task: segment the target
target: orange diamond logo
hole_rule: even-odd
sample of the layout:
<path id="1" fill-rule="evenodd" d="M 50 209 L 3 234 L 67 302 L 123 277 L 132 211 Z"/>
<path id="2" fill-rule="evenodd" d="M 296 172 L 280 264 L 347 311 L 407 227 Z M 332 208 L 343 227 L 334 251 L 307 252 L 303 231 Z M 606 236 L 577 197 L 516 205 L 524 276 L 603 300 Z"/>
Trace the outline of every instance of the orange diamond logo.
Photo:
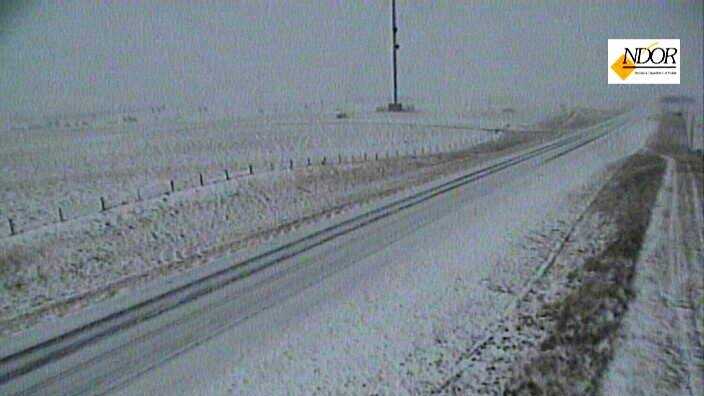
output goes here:
<path id="1" fill-rule="evenodd" d="M 634 64 L 631 60 L 626 58 L 624 54 L 617 58 L 617 60 L 611 65 L 611 69 L 623 80 L 626 80 L 635 69 L 631 67 L 623 67 L 626 66 L 634 66 Z"/>

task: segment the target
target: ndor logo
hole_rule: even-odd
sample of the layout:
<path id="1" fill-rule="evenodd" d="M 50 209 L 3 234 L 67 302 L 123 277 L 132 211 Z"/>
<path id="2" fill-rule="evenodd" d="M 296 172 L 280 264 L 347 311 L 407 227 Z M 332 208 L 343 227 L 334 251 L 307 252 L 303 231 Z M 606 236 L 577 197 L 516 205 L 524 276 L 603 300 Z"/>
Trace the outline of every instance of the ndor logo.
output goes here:
<path id="1" fill-rule="evenodd" d="M 609 61 L 608 84 L 680 84 L 680 41 L 676 39 L 608 39 L 608 57 Z"/>

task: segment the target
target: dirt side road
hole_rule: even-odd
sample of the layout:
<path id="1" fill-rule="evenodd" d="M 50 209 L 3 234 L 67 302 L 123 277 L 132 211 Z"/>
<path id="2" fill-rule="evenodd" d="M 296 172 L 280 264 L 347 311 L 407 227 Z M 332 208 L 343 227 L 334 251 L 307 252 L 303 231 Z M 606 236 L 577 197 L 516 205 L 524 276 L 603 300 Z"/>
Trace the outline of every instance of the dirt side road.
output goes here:
<path id="1" fill-rule="evenodd" d="M 665 179 L 640 258 L 634 285 L 636 296 L 625 319 L 617 351 L 605 377 L 601 393 L 605 395 L 636 394 L 700 395 L 704 393 L 704 244 L 704 216 L 703 212 L 704 160 L 668 143 L 669 137 L 684 130 L 683 119 L 672 118 L 663 120 L 663 124 L 651 145 L 667 161 L 668 167 Z"/>

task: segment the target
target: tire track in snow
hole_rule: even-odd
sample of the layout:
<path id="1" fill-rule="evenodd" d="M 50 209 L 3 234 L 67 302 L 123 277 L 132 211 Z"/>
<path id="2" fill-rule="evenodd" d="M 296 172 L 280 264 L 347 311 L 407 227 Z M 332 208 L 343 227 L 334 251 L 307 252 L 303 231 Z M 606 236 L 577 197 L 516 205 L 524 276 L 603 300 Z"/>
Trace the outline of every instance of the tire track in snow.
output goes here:
<path id="1" fill-rule="evenodd" d="M 700 195 L 700 189 L 698 188 L 697 177 L 693 175 L 694 171 L 690 165 L 688 165 L 688 172 L 690 178 L 695 215 L 694 219 L 696 232 L 698 237 L 698 248 L 695 249 L 694 254 L 698 261 L 698 263 L 704 263 L 704 208 L 702 205 L 702 198 Z M 704 326 L 700 325 L 695 319 L 699 319 L 704 324 L 704 307 L 699 304 L 696 314 L 700 318 L 695 318 L 694 325 L 698 332 L 700 352 L 704 355 Z"/>
<path id="2" fill-rule="evenodd" d="M 699 237 L 700 247 L 699 252 L 701 257 L 702 250 L 704 247 L 704 209 L 702 206 L 702 197 L 699 196 L 700 189 L 698 189 L 696 177 L 690 176 L 691 187 L 693 191 L 693 201 L 695 209 L 695 216 L 696 222 L 698 226 L 696 227 L 698 236 Z M 688 173 L 691 174 L 693 173 L 692 167 L 688 165 Z"/>
<path id="3" fill-rule="evenodd" d="M 685 175 L 689 178 L 691 191 L 691 205 L 690 210 L 693 209 L 695 214 L 690 220 L 693 231 L 696 235 L 692 238 L 695 244 L 691 249 L 690 253 L 694 260 L 688 260 L 688 270 L 690 278 L 695 279 L 702 280 L 702 270 L 701 266 L 704 265 L 704 212 L 695 174 L 696 170 L 690 164 L 686 163 L 686 169 Z M 704 311 L 701 302 L 704 296 L 702 287 L 704 283 L 694 284 L 694 286 L 688 294 L 691 310 L 692 341 L 696 347 L 695 352 L 695 369 L 697 388 L 696 390 L 697 394 L 704 394 L 704 329 L 701 324 L 703 319 Z"/>
<path id="4" fill-rule="evenodd" d="M 701 371 L 697 366 L 695 355 L 700 348 L 697 333 L 694 311 L 696 304 L 692 299 L 691 293 L 688 292 L 689 278 L 691 274 L 690 264 L 685 253 L 682 236 L 683 230 L 680 215 L 680 187 L 679 174 L 675 160 L 670 157 L 666 157 L 668 164 L 668 171 L 672 172 L 671 183 L 672 194 L 670 204 L 670 212 L 668 228 L 669 249 L 669 270 L 671 275 L 668 294 L 672 308 L 675 312 L 678 324 L 677 328 L 681 355 L 684 361 L 687 382 L 686 386 L 690 395 L 704 395 L 704 384 L 701 377 Z"/>

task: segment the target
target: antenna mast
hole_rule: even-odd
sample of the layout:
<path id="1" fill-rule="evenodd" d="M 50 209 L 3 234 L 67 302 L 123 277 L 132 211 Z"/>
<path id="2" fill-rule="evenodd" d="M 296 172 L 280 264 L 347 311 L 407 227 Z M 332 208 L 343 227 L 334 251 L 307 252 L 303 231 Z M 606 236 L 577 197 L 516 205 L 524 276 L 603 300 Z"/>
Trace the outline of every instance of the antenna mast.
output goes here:
<path id="1" fill-rule="evenodd" d="M 392 48 L 393 70 L 393 102 L 388 105 L 388 111 L 402 111 L 402 104 L 398 102 L 398 87 L 397 64 L 397 52 L 399 48 L 397 41 L 397 36 L 398 28 L 396 22 L 396 0 L 391 0 L 392 12 L 391 20 L 392 24 Z"/>

